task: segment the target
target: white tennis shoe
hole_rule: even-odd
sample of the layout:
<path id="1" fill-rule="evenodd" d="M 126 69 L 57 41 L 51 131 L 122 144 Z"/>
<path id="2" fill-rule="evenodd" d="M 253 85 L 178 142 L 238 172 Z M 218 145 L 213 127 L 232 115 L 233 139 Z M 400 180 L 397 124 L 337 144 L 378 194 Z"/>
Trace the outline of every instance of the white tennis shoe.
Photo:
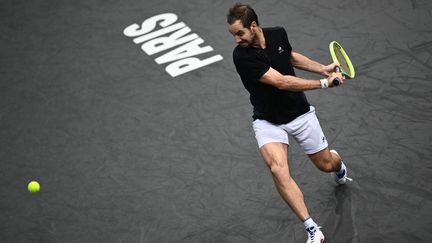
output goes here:
<path id="1" fill-rule="evenodd" d="M 317 227 L 311 227 L 307 229 L 306 230 L 308 235 L 308 239 L 306 243 L 323 243 L 324 241 L 324 236 L 320 229 L 321 227 L 319 226 Z"/>
<path id="2" fill-rule="evenodd" d="M 337 183 L 341 185 L 346 183 L 347 179 L 348 181 L 352 181 L 352 179 L 348 177 L 347 176 L 347 169 L 346 166 L 344 172 L 342 175 L 338 175 L 335 171 L 334 174 L 334 178 Z M 338 155 L 339 157 L 339 155 L 336 150 L 330 150 L 330 152 Z"/>

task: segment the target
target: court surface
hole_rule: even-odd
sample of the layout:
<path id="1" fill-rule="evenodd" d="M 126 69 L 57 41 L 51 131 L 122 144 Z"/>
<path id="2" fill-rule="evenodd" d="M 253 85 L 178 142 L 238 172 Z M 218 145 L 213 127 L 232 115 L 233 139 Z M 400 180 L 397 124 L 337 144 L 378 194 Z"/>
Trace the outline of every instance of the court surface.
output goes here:
<path id="1" fill-rule="evenodd" d="M 5 0 L 0 3 L 0 75 L 0 242 L 200 242 L 230 243 L 257 242 L 269 243 L 306 242 L 306 235 L 302 225 L 278 195 L 268 170 L 259 154 L 251 125 L 251 104 L 232 63 L 233 38 L 227 31 L 226 14 L 233 1 L 185 1 L 127 0 L 123 1 Z M 261 26 L 285 26 L 293 49 L 323 63 L 329 63 L 328 43 L 335 39 L 343 45 L 356 67 L 356 78 L 337 88 L 307 92 L 308 99 L 313 104 L 331 146 L 343 156 L 354 182 L 337 187 L 330 175 L 317 170 L 292 139 L 289 156 L 291 173 L 303 191 L 310 213 L 323 228 L 327 243 L 432 242 L 432 26 L 432 2 L 427 0 L 339 1 L 314 1 L 310 0 L 276 1 L 249 1 L 258 13 Z M 201 47 L 210 46 L 212 50 L 194 57 L 201 59 L 214 57 L 223 59 L 174 77 L 165 69 L 174 61 L 158 64 L 156 60 L 181 45 L 150 55 L 142 49 L 143 41 L 138 44 L 123 32 L 127 27 L 164 13 L 172 13 L 203 41 Z M 39 181 L 43 190 L 37 194 L 28 193 L 26 187 L 30 179 Z M 317 75 L 297 71 L 298 76 L 319 79 Z"/>

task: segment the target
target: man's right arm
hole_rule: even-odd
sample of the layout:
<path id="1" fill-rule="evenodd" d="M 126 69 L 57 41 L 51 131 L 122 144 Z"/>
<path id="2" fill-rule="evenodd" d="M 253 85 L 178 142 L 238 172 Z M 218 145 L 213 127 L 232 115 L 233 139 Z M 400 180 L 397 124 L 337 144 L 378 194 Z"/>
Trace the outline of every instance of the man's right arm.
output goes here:
<path id="1" fill-rule="evenodd" d="M 276 70 L 270 67 L 268 71 L 258 80 L 264 83 L 275 87 L 282 90 L 297 91 L 304 91 L 318 89 L 323 88 L 321 80 L 311 80 L 300 78 L 295 76 L 287 75 L 283 75 Z M 333 73 L 327 79 L 328 87 L 333 87 L 333 81 L 337 76 L 341 80 L 345 80 L 340 73 Z"/>

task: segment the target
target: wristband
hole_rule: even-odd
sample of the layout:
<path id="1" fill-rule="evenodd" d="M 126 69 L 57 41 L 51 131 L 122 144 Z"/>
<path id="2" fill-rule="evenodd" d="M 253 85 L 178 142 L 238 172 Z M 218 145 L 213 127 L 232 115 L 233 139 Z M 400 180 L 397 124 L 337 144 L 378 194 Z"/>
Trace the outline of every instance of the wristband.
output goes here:
<path id="1" fill-rule="evenodd" d="M 325 79 L 320 79 L 321 87 L 323 89 L 328 88 L 328 80 L 324 78 Z"/>

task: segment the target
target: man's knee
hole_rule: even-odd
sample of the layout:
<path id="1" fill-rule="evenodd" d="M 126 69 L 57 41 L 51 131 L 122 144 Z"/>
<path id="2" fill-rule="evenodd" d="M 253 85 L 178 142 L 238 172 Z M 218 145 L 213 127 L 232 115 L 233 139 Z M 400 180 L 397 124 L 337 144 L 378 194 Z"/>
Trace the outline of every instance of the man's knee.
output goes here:
<path id="1" fill-rule="evenodd" d="M 332 172 L 338 170 L 338 168 L 337 168 L 340 164 L 340 158 L 337 157 L 326 149 L 315 154 L 309 155 L 310 159 L 313 161 L 317 168 L 324 172 Z"/>
<path id="2" fill-rule="evenodd" d="M 326 172 L 331 172 L 335 171 L 334 164 L 334 163 L 331 157 L 326 157 L 328 156 L 320 158 L 317 164 L 317 166 L 321 171 Z"/>
<path id="3" fill-rule="evenodd" d="M 287 166 L 279 163 L 272 163 L 269 167 L 271 172 L 274 177 L 282 179 L 290 179 L 290 176 L 289 171 Z"/>

